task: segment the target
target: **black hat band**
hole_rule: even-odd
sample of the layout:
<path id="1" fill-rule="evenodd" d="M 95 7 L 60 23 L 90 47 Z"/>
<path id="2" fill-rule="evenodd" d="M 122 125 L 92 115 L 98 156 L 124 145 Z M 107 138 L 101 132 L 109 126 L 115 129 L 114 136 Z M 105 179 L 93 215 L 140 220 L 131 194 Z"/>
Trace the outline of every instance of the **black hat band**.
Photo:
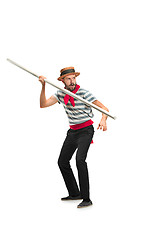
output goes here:
<path id="1" fill-rule="evenodd" d="M 75 70 L 73 69 L 70 69 L 63 71 L 60 76 L 62 76 L 69 73 L 75 73 Z"/>

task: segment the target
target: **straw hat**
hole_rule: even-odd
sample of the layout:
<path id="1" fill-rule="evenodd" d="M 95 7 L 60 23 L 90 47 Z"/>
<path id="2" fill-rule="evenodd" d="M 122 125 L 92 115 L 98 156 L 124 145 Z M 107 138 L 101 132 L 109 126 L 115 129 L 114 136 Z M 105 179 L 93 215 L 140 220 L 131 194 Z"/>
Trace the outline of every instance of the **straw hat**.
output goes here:
<path id="1" fill-rule="evenodd" d="M 79 72 L 75 72 L 75 71 L 74 67 L 66 67 L 68 68 L 64 68 L 60 70 L 60 77 L 57 79 L 60 81 L 65 77 L 69 75 L 75 75 L 76 77 L 80 75 L 80 73 Z"/>

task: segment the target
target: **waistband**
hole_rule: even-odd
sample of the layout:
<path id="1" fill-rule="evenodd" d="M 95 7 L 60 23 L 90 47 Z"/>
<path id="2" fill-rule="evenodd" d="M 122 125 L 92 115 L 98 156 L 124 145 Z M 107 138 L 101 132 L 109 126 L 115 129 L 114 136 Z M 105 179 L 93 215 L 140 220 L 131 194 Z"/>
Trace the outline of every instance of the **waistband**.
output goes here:
<path id="1" fill-rule="evenodd" d="M 79 129 L 84 128 L 93 124 L 94 123 L 91 119 L 85 122 L 80 124 L 70 125 L 70 128 L 74 130 L 78 130 Z"/>

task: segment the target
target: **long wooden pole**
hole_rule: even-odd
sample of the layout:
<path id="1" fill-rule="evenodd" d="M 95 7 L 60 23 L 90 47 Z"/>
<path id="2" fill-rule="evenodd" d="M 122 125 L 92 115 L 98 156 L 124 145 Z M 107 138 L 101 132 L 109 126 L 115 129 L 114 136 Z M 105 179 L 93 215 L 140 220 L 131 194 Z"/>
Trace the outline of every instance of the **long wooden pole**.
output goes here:
<path id="1" fill-rule="evenodd" d="M 95 109 L 111 118 L 115 120 L 116 118 L 116 117 L 111 115 L 105 110 L 99 107 L 92 103 L 91 103 L 77 95 L 73 93 L 72 92 L 62 88 L 51 82 L 46 79 L 44 79 L 45 82 L 60 90 L 65 93 L 79 100 L 85 104 Z M 6 60 L 18 67 L 29 73 L 38 78 L 39 78 L 39 75 L 36 74 L 27 69 L 10 59 L 8 59 Z"/>

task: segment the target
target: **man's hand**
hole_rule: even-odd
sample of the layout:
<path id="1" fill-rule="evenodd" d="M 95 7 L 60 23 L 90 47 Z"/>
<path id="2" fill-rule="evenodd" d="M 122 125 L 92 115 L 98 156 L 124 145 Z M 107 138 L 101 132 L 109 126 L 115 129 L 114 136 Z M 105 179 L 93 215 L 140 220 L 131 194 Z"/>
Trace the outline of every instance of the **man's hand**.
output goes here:
<path id="1" fill-rule="evenodd" d="M 41 83 L 43 87 L 45 84 L 44 78 L 45 79 L 47 78 L 43 76 L 39 76 L 39 80 Z"/>
<path id="2" fill-rule="evenodd" d="M 102 118 L 98 126 L 97 131 L 98 129 L 102 130 L 102 128 L 104 132 L 105 131 L 107 130 L 107 126 L 106 121 L 104 118 Z"/>
<path id="3" fill-rule="evenodd" d="M 99 124 L 97 129 L 103 130 L 102 129 L 104 130 L 102 131 L 106 131 L 107 129 L 107 123 L 106 125 L 107 116 L 104 114 L 102 114 L 102 118 Z M 102 104 L 102 103 L 97 100 L 96 100 L 92 103 L 98 106 L 99 107 L 100 107 L 105 110 L 109 112 L 109 109 Z"/>

